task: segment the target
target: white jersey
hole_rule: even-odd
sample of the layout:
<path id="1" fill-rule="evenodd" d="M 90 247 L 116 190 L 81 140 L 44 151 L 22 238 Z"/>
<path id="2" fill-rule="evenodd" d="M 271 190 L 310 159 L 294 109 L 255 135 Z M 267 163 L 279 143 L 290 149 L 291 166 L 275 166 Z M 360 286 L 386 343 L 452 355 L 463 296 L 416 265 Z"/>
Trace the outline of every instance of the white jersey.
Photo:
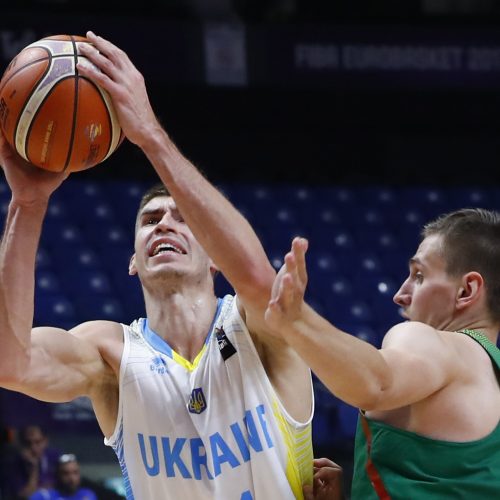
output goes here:
<path id="1" fill-rule="evenodd" d="M 149 328 L 147 319 L 141 319 L 124 328 L 124 349 L 120 370 L 118 416 L 114 434 L 104 442 L 115 450 L 122 468 L 128 500 L 201 500 L 205 499 L 228 500 L 274 500 L 303 498 L 301 486 L 312 482 L 312 466 L 311 415 L 307 423 L 298 423 L 289 416 L 281 404 L 266 374 L 247 328 L 238 311 L 235 298 L 229 295 L 219 301 L 215 318 L 203 348 L 192 363 L 173 351 L 166 342 Z"/>

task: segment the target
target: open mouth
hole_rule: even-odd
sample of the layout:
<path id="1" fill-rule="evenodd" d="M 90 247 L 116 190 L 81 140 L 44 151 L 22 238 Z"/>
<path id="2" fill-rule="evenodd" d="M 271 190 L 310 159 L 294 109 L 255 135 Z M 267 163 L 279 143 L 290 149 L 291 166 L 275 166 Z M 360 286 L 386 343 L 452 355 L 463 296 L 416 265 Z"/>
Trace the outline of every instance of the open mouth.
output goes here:
<path id="1" fill-rule="evenodd" d="M 186 251 L 181 247 L 171 242 L 158 242 L 160 243 L 154 244 L 150 252 L 150 256 L 154 257 L 155 256 L 165 253 L 174 253 L 182 255 L 186 254 Z"/>

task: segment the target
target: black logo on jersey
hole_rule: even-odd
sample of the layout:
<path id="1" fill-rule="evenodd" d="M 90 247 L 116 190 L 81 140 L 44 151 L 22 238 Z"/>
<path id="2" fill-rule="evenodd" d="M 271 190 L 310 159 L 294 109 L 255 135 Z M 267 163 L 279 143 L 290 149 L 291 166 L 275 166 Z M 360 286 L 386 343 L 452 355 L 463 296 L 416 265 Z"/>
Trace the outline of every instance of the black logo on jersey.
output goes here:
<path id="1" fill-rule="evenodd" d="M 227 337 L 222 327 L 220 328 L 216 328 L 215 332 L 220 352 L 224 360 L 225 361 L 237 352 L 232 344 Z"/>
<path id="2" fill-rule="evenodd" d="M 207 404 L 202 388 L 195 388 L 192 392 L 188 404 L 188 409 L 190 413 L 200 414 L 207 408 Z"/>

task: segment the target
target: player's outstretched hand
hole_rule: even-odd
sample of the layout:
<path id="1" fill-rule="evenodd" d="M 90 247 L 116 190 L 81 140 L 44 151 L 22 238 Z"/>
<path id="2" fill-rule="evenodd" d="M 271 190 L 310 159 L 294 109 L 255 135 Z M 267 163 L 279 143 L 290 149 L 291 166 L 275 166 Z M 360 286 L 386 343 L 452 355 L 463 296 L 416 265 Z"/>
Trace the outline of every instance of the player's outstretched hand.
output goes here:
<path id="1" fill-rule="evenodd" d="M 305 256 L 308 246 L 308 242 L 305 238 L 296 237 L 292 242 L 291 250 L 285 256 L 284 263 L 277 275 L 273 284 L 271 300 L 269 302 L 265 315 L 266 322 L 270 329 L 278 334 L 284 335 L 287 327 L 292 323 L 300 318 L 304 302 L 304 296 L 307 284 L 307 273 L 305 261 Z"/>
<path id="2" fill-rule="evenodd" d="M 338 464 L 326 458 L 314 459 L 313 467 L 314 466 L 313 486 L 304 486 L 304 500 L 341 500 L 344 498 L 343 491 L 343 470 Z"/>

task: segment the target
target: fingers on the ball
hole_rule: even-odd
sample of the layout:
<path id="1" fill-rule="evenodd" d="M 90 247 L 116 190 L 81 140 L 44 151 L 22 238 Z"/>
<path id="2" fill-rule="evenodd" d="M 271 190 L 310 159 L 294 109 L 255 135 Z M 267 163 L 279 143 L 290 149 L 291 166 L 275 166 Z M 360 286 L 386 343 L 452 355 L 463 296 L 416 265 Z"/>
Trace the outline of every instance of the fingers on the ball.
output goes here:
<path id="1" fill-rule="evenodd" d="M 115 68 L 113 62 L 104 54 L 97 49 L 97 48 L 90 45 L 82 45 L 82 53 L 87 57 L 91 64 L 89 67 L 95 71 L 93 72 L 97 75 L 103 74 L 106 75 L 111 76 Z"/>
<path id="2" fill-rule="evenodd" d="M 105 38 L 92 32 L 93 31 L 88 31 L 87 36 L 97 47 L 102 54 L 103 54 L 116 65 L 119 67 L 121 67 L 123 61 L 128 60 L 128 56 L 126 56 L 125 52 L 111 42 Z"/>
<path id="3" fill-rule="evenodd" d="M 86 36 L 98 49 L 100 53 L 101 52 L 105 54 L 108 54 L 109 49 L 112 44 L 107 40 L 101 36 L 96 35 L 93 31 L 87 31 Z"/>

